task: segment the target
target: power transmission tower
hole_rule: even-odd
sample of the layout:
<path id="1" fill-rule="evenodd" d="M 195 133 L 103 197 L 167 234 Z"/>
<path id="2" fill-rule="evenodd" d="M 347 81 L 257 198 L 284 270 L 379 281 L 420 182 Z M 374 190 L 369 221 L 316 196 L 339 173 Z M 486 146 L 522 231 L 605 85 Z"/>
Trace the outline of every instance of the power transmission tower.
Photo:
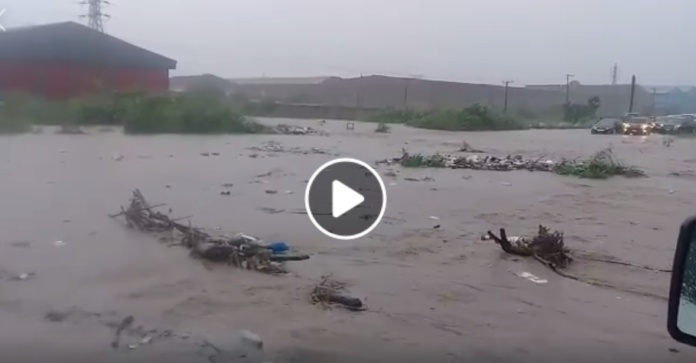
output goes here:
<path id="1" fill-rule="evenodd" d="M 618 64 L 614 63 L 616 64 L 612 67 L 612 85 L 617 85 L 618 81 Z"/>
<path id="2" fill-rule="evenodd" d="M 104 7 L 110 4 L 107 0 L 84 0 L 79 3 L 82 5 L 87 5 L 88 9 L 87 14 L 81 15 L 81 18 L 88 18 L 88 27 L 102 33 L 104 32 L 103 18 L 110 18 L 110 16 L 103 11 Z"/>

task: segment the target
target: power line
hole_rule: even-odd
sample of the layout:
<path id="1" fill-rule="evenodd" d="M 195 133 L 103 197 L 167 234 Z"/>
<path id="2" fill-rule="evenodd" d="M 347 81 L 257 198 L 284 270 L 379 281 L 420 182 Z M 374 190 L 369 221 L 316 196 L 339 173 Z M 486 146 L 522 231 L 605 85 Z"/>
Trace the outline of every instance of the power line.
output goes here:
<path id="1" fill-rule="evenodd" d="M 87 13 L 80 16 L 82 18 L 87 18 L 89 27 L 99 32 L 104 32 L 104 18 L 110 18 L 110 15 L 106 14 L 103 10 L 105 6 L 111 4 L 106 0 L 84 0 L 79 3 L 84 6 L 87 5 L 88 8 Z"/>

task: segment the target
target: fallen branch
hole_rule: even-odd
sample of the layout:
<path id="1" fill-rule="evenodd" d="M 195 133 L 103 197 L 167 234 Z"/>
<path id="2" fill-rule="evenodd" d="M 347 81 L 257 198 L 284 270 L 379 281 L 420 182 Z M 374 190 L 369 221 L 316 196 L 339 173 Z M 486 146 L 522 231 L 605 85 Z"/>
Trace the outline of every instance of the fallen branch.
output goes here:
<path id="1" fill-rule="evenodd" d="M 273 274 L 286 272 L 282 263 L 288 261 L 300 261 L 309 259 L 309 255 L 275 255 L 262 242 L 253 237 L 240 234 L 233 237 L 223 237 L 213 236 L 198 228 L 183 224 L 177 221 L 184 218 L 172 219 L 164 213 L 156 211 L 155 208 L 164 204 L 153 205 L 148 203 L 140 191 L 136 189 L 133 193 L 128 209 L 121 208 L 121 212 L 109 216 L 113 218 L 120 216 L 124 217 L 128 226 L 146 232 L 172 232 L 180 234 L 179 243 L 189 249 L 192 257 L 199 258 L 210 261 L 226 263 L 242 269 L 253 270 Z"/>
<path id="2" fill-rule="evenodd" d="M 345 290 L 345 284 L 339 282 L 330 278 L 330 276 L 323 276 L 321 282 L 315 286 L 310 295 L 311 302 L 314 304 L 319 304 L 326 308 L 330 308 L 331 305 L 337 305 L 346 309 L 354 311 L 360 311 L 365 310 L 365 307 L 360 299 L 350 296 Z"/>
<path id="3" fill-rule="evenodd" d="M 563 237 L 563 233 L 558 231 L 550 233 L 548 228 L 539 225 L 538 235 L 530 240 L 522 237 L 512 237 L 508 238 L 504 228 L 500 228 L 500 236 L 497 236 L 489 230 L 486 235 L 481 238 L 485 240 L 491 239 L 501 246 L 501 249 L 508 254 L 525 257 L 531 257 L 562 277 L 581 282 L 594 286 L 609 288 L 617 290 L 660 299 L 665 299 L 665 297 L 660 295 L 624 288 L 600 281 L 582 278 L 563 270 L 575 260 L 571 255 L 570 250 L 564 246 Z M 634 267 L 657 272 L 671 272 L 671 270 L 666 270 L 632 264 L 627 262 L 605 259 L 594 258 L 587 256 L 581 256 L 582 259 Z"/>

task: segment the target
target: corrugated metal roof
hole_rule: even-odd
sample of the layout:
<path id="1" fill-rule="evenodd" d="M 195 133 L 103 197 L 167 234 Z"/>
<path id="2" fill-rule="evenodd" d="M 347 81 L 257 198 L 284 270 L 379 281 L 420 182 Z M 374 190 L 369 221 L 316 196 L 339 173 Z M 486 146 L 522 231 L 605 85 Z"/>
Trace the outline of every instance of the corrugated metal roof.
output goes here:
<path id="1" fill-rule="evenodd" d="M 73 22 L 63 22 L 43 25 L 38 25 L 8 29 L 6 32 L 0 32 L 0 60 L 39 61 L 60 61 L 122 67 L 176 69 L 176 61 L 106 34 L 95 31 L 83 25 Z"/>

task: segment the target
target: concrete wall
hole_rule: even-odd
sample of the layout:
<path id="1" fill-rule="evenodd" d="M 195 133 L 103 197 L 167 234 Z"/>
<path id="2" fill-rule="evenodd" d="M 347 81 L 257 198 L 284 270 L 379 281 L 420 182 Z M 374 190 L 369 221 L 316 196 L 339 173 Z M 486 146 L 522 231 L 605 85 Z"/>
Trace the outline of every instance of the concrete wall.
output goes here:
<path id="1" fill-rule="evenodd" d="M 362 78 L 340 79 L 331 78 L 319 84 L 263 84 L 238 84 L 238 91 L 252 98 L 266 98 L 289 103 L 308 103 L 352 107 L 358 106 L 368 108 L 407 107 L 423 109 L 434 108 L 460 108 L 476 103 L 498 108 L 504 107 L 504 86 L 409 79 L 379 76 L 371 76 Z M 590 96 L 599 96 L 602 102 L 599 112 L 601 116 L 616 116 L 627 112 L 630 98 L 630 86 L 625 85 L 589 86 L 575 86 L 571 91 L 571 101 L 585 103 Z M 533 112 L 543 113 L 560 107 L 565 101 L 565 90 L 564 86 L 557 90 L 544 90 L 516 87 L 509 88 L 508 106 L 511 111 L 522 109 Z M 642 88 L 637 87 L 633 110 L 641 112 L 650 110 L 652 103 L 652 96 Z"/>

